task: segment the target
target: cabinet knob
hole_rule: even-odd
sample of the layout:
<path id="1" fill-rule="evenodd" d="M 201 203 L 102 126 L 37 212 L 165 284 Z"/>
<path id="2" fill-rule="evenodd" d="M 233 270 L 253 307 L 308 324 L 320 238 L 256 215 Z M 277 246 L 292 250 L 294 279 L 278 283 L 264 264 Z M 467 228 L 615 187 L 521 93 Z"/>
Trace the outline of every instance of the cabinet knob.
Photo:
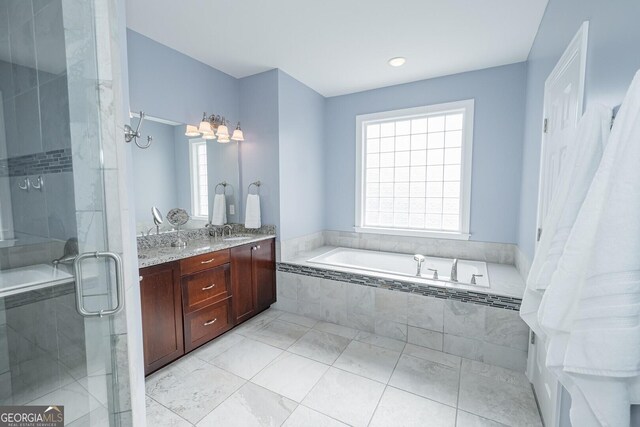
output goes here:
<path id="1" fill-rule="evenodd" d="M 203 324 L 204 326 L 208 326 L 214 324 L 217 320 L 217 318 L 213 318 L 215 319 L 208 321 Z"/>
<path id="2" fill-rule="evenodd" d="M 139 276 L 139 281 L 141 282 L 143 280 L 143 276 Z"/>
<path id="3" fill-rule="evenodd" d="M 217 285 L 214 284 L 216 283 L 212 284 L 208 286 L 202 288 L 202 291 L 205 291 L 213 288 Z"/>

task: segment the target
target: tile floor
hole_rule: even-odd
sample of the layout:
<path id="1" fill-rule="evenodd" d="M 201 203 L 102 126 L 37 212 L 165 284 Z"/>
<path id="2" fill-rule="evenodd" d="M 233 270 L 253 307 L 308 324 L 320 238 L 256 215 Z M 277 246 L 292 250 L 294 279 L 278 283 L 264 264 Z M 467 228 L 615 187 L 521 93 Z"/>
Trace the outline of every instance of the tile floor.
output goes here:
<path id="1" fill-rule="evenodd" d="M 508 426 L 542 426 L 529 383 L 523 374 L 334 324 L 322 322 L 273 309 L 269 309 L 217 339 L 148 377 L 146 382 L 148 426 L 283 426 L 287 427 L 358 426 L 431 426 L 435 427 Z"/>

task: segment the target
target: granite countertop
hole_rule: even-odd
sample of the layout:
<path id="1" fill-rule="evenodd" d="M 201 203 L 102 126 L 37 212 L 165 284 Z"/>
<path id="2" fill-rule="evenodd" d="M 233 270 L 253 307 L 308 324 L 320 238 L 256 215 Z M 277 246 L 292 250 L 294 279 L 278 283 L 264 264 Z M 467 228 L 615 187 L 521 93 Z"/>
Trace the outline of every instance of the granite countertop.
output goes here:
<path id="1" fill-rule="evenodd" d="M 157 246 L 138 249 L 138 267 L 142 268 L 187 258 L 194 256 L 239 246 L 268 239 L 275 238 L 275 234 L 252 234 L 254 235 L 236 236 L 231 236 L 235 238 L 244 237 L 238 240 L 224 240 L 221 238 L 212 238 L 206 237 L 187 240 L 187 246 L 183 248 L 179 248 L 168 246 Z"/>

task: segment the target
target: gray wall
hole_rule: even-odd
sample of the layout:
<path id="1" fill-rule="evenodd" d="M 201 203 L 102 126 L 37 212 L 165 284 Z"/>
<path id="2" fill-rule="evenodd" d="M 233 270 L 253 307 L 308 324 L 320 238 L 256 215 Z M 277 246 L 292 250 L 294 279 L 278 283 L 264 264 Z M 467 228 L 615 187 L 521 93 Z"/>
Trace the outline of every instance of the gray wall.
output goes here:
<path id="1" fill-rule="evenodd" d="M 590 20 L 586 76 L 585 105 L 596 102 L 603 103 L 613 107 L 620 104 L 634 74 L 640 67 L 640 56 L 637 51 L 640 38 L 640 2 L 633 0 L 618 0 L 607 2 L 596 0 L 551 0 L 548 5 L 529 56 L 527 65 L 526 106 L 522 168 L 522 185 L 520 191 L 520 213 L 518 245 L 531 260 L 534 253 L 537 206 L 544 82 L 584 20 Z"/>
<path id="2" fill-rule="evenodd" d="M 326 225 L 328 229 L 342 231 L 353 231 L 355 216 L 355 169 L 356 115 L 469 99 L 475 99 L 475 111 L 470 232 L 472 240 L 508 243 L 517 242 L 518 216 L 520 197 L 520 175 L 522 156 L 522 140 L 525 94 L 526 64 L 520 63 L 499 67 L 426 80 L 330 98 L 326 102 L 326 129 L 331 131 L 325 137 L 325 164 L 328 172 L 325 176 L 325 207 Z"/>
<path id="3" fill-rule="evenodd" d="M 279 127 L 279 177 L 281 185 L 280 204 L 281 239 L 285 240 L 322 231 L 325 227 L 324 178 L 327 170 L 324 152 L 324 141 L 326 124 L 324 118 L 325 99 L 318 93 L 279 70 L 278 89 Z"/>
<path id="4" fill-rule="evenodd" d="M 262 224 L 276 225 L 280 231 L 280 190 L 279 163 L 278 73 L 276 69 L 240 79 L 240 120 L 243 126 L 245 141 L 240 143 L 240 185 L 245 192 L 249 184 L 257 180 L 263 182 L 260 189 Z M 244 223 L 244 215 L 240 221 Z"/>

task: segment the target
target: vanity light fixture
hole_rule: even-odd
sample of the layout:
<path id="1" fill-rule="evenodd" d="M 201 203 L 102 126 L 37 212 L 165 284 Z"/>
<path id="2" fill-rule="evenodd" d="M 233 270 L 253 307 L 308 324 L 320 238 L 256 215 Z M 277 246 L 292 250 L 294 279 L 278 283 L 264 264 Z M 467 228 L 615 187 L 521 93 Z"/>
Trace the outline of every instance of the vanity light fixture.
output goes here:
<path id="1" fill-rule="evenodd" d="M 406 60 L 406 58 L 402 57 L 395 57 L 388 60 L 389 65 L 390 65 L 394 67 L 399 67 L 405 64 Z"/>
<path id="2" fill-rule="evenodd" d="M 240 126 L 240 122 L 239 121 L 231 137 L 231 140 L 238 141 L 244 141 L 243 131 L 242 130 Z"/>
<path id="3" fill-rule="evenodd" d="M 202 136 L 203 139 L 212 140 L 217 138 L 219 143 L 227 143 L 231 140 L 238 141 L 244 141 L 243 133 L 239 121 L 232 135 L 230 136 L 227 124 L 228 122 L 224 116 L 214 115 L 207 116 L 206 111 L 198 127 L 191 125 L 187 125 L 185 133 L 186 136 L 193 137 Z"/>
<path id="4" fill-rule="evenodd" d="M 197 127 L 193 125 L 186 125 L 186 130 L 185 135 L 191 137 L 195 137 L 200 136 L 200 133 Z"/>

